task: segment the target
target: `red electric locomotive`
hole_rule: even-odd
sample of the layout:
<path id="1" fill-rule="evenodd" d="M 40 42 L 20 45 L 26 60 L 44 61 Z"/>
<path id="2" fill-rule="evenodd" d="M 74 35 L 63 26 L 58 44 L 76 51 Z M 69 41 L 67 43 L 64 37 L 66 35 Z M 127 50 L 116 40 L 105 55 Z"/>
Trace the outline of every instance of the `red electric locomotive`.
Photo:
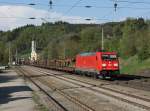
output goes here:
<path id="1" fill-rule="evenodd" d="M 117 55 L 117 53 L 115 52 L 96 52 L 92 53 L 86 53 L 78 54 L 76 57 L 75 71 L 78 73 L 85 73 L 89 75 L 92 75 L 96 77 L 101 77 L 105 78 L 107 77 L 111 77 L 115 76 L 119 74 L 119 61 Z"/>

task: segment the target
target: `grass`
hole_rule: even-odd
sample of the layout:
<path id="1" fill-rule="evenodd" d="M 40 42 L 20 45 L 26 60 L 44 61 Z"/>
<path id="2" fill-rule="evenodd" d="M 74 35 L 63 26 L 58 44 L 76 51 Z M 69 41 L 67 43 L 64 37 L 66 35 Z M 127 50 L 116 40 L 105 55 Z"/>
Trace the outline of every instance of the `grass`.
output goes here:
<path id="1" fill-rule="evenodd" d="M 120 61 L 121 67 L 120 67 L 122 75 L 123 74 L 135 74 L 147 69 L 150 69 L 150 59 L 145 60 L 143 61 L 139 61 L 137 56 L 132 56 L 134 57 L 131 57 L 127 59 L 123 60 L 122 58 Z"/>

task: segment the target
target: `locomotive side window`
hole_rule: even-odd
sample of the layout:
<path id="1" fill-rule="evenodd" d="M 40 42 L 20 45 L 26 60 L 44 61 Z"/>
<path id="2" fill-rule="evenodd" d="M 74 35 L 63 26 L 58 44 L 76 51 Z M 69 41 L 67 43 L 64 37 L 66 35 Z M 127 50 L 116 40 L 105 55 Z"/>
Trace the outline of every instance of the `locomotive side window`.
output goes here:
<path id="1" fill-rule="evenodd" d="M 102 57 L 103 60 L 113 60 L 117 59 L 117 55 L 113 55 L 103 54 Z"/>

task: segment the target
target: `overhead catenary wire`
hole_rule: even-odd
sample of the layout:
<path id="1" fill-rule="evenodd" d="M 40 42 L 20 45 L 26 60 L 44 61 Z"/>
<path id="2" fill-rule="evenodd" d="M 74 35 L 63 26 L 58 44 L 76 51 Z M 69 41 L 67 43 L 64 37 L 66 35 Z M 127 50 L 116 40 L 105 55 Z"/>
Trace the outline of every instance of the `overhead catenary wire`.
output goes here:
<path id="1" fill-rule="evenodd" d="M 46 23 L 47 20 L 45 19 L 50 19 L 55 20 L 53 19 L 58 20 L 66 20 L 66 18 L 61 18 L 63 17 L 67 14 L 71 12 L 73 8 L 78 7 L 93 8 L 104 8 L 108 9 L 108 8 L 112 9 L 116 6 L 115 5 L 114 3 L 114 6 L 106 6 L 90 5 L 79 5 L 80 2 L 84 0 L 78 0 L 72 5 L 54 5 L 53 3 L 51 4 L 52 6 L 63 7 L 68 7 L 70 8 L 66 11 L 67 12 L 60 17 L 56 18 L 40 17 L 42 18 L 38 17 L 39 18 L 35 17 L 28 17 L 30 18 L 26 17 L 14 17 L 16 16 L 10 17 L 0 17 L 1 18 L 12 18 L 27 19 L 40 19 L 44 21 L 44 19 Z M 22 5 L 32 5 L 30 6 L 40 5 L 51 6 L 47 4 L 37 3 L 23 3 L 7 2 L 0 2 L 0 4 L 2 3 L 6 3 Z M 148 7 L 133 7 L 127 6 L 121 7 L 117 5 L 115 9 L 116 12 L 116 8 L 119 9 L 124 9 L 126 8 L 133 9 L 146 10 L 150 10 L 150 8 Z M 110 12 L 102 17 L 103 18 L 98 19 L 100 18 L 94 19 L 97 20 L 111 20 L 106 18 L 106 17 L 110 15 L 112 13 L 114 13 L 112 11 Z M 70 18 L 70 20 L 84 20 L 82 19 L 87 20 L 91 20 L 89 19 L 94 20 L 90 18 L 76 19 Z M 124 0 L 115 0 L 116 2 L 116 3 L 121 2 L 127 2 L 127 0 L 126 1 Z M 110 0 L 110 1 L 114 1 L 114 0 Z M 142 3 L 141 1 L 140 3 Z M 69 20 L 68 18 L 67 20 Z"/>
<path id="2" fill-rule="evenodd" d="M 58 18 L 61 19 L 62 19 L 62 17 L 69 13 L 70 11 L 71 13 L 71 10 L 79 4 L 82 0 L 78 0 L 65 12 L 66 13 L 62 15 Z M 46 21 L 48 22 L 45 18 L 40 19 Z"/>
<path id="3" fill-rule="evenodd" d="M 135 1 L 123 0 L 108 0 L 110 1 L 114 1 L 112 2 L 117 1 L 119 3 L 123 3 L 136 4 L 150 4 L 150 2 L 144 1 Z"/>
<path id="4" fill-rule="evenodd" d="M 38 5 L 40 4 L 29 3 L 17 2 L 0 2 L 0 4 L 4 4 L 17 5 L 28 5 L 35 6 L 33 5 Z M 42 4 L 41 3 L 41 5 L 42 5 Z"/>
<path id="5" fill-rule="evenodd" d="M 70 11 L 71 13 L 71 10 L 77 6 L 81 1 L 84 1 L 82 0 L 78 0 L 75 2 L 76 3 L 72 5 L 65 13 L 65 15 L 69 13 Z"/>
<path id="6" fill-rule="evenodd" d="M 46 22 L 49 22 L 45 19 L 59 20 L 59 18 L 50 18 L 44 17 L 46 18 L 40 17 L 42 18 L 30 17 L 0 17 L 1 18 L 5 18 L 10 19 L 10 18 L 14 19 L 12 18 L 25 19 L 40 19 Z M 65 18 L 65 20 L 89 20 L 89 18 L 85 18 L 81 19 L 80 17 L 80 19 L 72 18 Z M 71 10 L 78 5 L 79 2 L 83 0 L 78 0 L 76 3 L 71 6 L 71 8 L 69 8 L 69 11 Z M 107 20 L 109 19 L 105 19 L 101 18 L 103 19 L 94 19 L 97 20 Z M 90 6 L 86 6 L 89 8 L 90 8 Z M 65 13 L 69 13 L 68 11 Z M 23 3 L 18 3 L 21 4 Z M 32 4 L 31 2 L 30 4 Z M 36 5 L 35 3 L 34 5 Z M 84 5 L 84 7 L 85 7 L 85 6 Z"/>
<path id="7" fill-rule="evenodd" d="M 15 18 L 20 19 L 29 19 L 33 20 L 36 19 L 40 19 L 45 20 L 46 19 L 59 20 L 59 18 L 58 17 L 54 18 L 45 17 L 47 18 L 39 17 L 16 17 L 12 16 L 14 17 L 11 16 L 7 17 L 9 16 L 5 17 L 0 17 L 0 19 L 17 19 Z M 63 20 L 90 20 L 90 18 L 66 18 Z M 98 18 L 96 19 L 93 20 L 109 20 L 111 19 L 100 18 Z M 92 19 L 91 18 L 91 20 L 92 20 Z"/>
<path id="8" fill-rule="evenodd" d="M 115 11 L 116 13 L 118 6 L 117 8 L 118 5 L 115 1 L 114 5 Z"/>
<path id="9" fill-rule="evenodd" d="M 50 9 L 52 9 L 53 1 L 51 0 L 49 2 Z"/>
<path id="10" fill-rule="evenodd" d="M 78 5 L 78 4 L 74 6 L 68 5 L 56 5 L 52 4 L 51 7 L 72 7 L 68 9 L 69 10 L 65 12 L 68 13 L 72 10 L 72 9 L 76 7 L 79 8 L 101 8 L 104 9 L 102 8 L 107 9 L 109 8 L 112 9 L 115 7 L 113 6 L 105 6 L 91 5 Z M 17 5 L 25 5 L 34 6 L 38 5 L 45 6 L 49 7 L 50 5 L 49 4 L 35 3 L 23 3 L 19 2 L 21 3 L 17 2 L 0 2 L 0 4 L 4 4 Z M 150 7 L 136 7 L 124 6 L 120 7 L 122 6 L 117 6 L 118 9 L 130 9 L 145 10 L 150 10 Z"/>
<path id="11" fill-rule="evenodd" d="M 39 18 L 34 18 L 35 17 L 25 18 L 25 17 L 0 17 L 1 18 L 39 19 Z M 70 11 L 72 9 L 75 7 L 80 3 L 80 1 L 82 1 L 82 0 L 78 0 L 76 3 L 72 5 L 71 8 L 69 8 Z M 105 18 L 106 18 L 107 15 L 110 15 L 112 12 L 109 12 L 108 14 L 101 18 L 101 19 L 97 19 L 97 20 L 106 20 Z M 45 18 L 40 18 L 41 19 L 46 21 L 46 19 L 54 19 L 54 18 L 47 18 L 46 16 Z M 113 7 L 101 7 L 101 8 L 113 8 Z M 92 6 L 84 6 L 88 8 L 91 8 Z M 90 18 L 87 18 L 85 20 L 90 20 Z M 125 8 L 125 7 L 118 7 L 118 8 Z M 32 3 L 29 3 L 33 5 Z M 131 7 L 128 7 L 128 8 L 131 8 Z M 68 10 L 67 13 L 68 13 Z M 36 5 L 36 4 L 35 4 Z M 63 15 L 64 16 L 64 15 Z M 58 19 L 58 18 L 57 18 Z M 72 19 L 73 20 L 73 19 Z M 75 20 L 75 19 L 74 19 Z M 108 20 L 108 19 L 107 20 Z"/>

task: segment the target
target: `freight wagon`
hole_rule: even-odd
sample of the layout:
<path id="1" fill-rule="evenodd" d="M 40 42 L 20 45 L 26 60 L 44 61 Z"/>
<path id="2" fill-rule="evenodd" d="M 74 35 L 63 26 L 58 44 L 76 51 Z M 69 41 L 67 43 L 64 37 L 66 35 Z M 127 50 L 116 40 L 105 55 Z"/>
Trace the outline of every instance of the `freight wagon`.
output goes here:
<path id="1" fill-rule="evenodd" d="M 90 53 L 86 53 L 78 54 L 75 59 L 70 59 L 52 60 L 40 60 L 30 64 L 38 67 L 47 68 L 49 69 L 62 71 L 69 72 L 77 74 L 82 74 L 94 76 L 95 78 L 100 77 L 104 78 L 109 77 L 114 77 L 118 75 L 119 73 L 119 61 L 116 52 L 94 52 Z"/>

